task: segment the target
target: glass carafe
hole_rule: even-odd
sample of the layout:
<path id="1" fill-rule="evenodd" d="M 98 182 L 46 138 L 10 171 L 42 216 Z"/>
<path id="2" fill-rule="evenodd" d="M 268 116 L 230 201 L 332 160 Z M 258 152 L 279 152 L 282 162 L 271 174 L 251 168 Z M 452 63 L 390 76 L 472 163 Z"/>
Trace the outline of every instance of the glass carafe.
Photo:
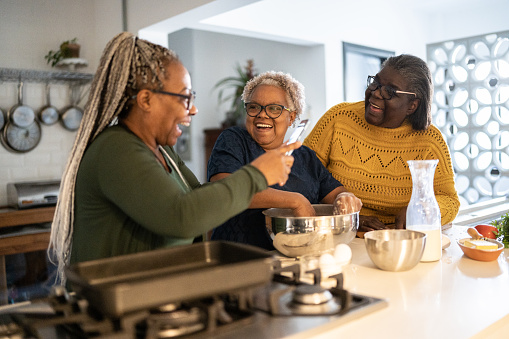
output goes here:
<path id="1" fill-rule="evenodd" d="M 438 204 L 434 194 L 434 189 L 433 182 L 435 170 L 438 160 L 414 160 L 408 162 L 412 178 L 412 193 L 406 214 L 406 229 L 422 232 L 427 235 L 425 249 L 421 261 L 423 262 L 436 261 L 441 259 L 442 253 L 441 228 L 441 216 Z"/>

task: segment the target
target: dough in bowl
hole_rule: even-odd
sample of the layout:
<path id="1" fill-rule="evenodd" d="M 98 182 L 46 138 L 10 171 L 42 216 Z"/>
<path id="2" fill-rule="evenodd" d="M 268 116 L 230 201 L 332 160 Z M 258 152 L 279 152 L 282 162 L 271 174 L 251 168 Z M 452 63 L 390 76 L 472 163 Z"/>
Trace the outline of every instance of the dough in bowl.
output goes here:
<path id="1" fill-rule="evenodd" d="M 280 232 L 275 235 L 273 242 L 274 247 L 282 254 L 289 257 L 296 257 L 315 253 L 319 253 L 330 249 L 334 247 L 332 233 L 328 232 L 319 232 L 297 233 Z"/>

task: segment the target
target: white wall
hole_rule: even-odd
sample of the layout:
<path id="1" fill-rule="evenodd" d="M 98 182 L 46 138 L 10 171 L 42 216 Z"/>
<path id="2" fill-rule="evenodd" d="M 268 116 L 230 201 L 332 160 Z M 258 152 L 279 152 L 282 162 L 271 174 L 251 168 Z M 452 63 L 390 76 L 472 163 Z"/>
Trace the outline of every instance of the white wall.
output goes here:
<path id="1" fill-rule="evenodd" d="M 483 1 L 477 1 L 466 6 L 462 6 L 451 12 L 440 13 L 430 16 L 426 26 L 427 28 L 426 42 L 427 44 L 491 33 L 505 31 L 509 30 L 509 22 L 508 18 L 509 8 L 509 1 L 505 0 L 493 0 L 487 3 Z"/>
<path id="2" fill-rule="evenodd" d="M 256 73 L 272 70 L 289 73 L 306 87 L 306 101 L 312 110 L 321 113 L 325 111 L 325 87 L 324 50 L 322 45 L 306 46 L 275 42 L 266 40 L 195 30 L 186 29 L 169 35 L 169 46 L 177 52 L 191 74 L 194 89 L 197 93 L 196 105 L 199 110 L 198 116 L 194 117 L 191 126 L 191 131 L 193 148 L 191 161 L 185 161 L 201 181 L 206 180 L 204 152 L 204 129 L 220 127 L 225 118 L 225 113 L 229 108 L 230 103 L 218 107 L 217 96 L 217 91 L 211 90 L 220 79 L 235 75 L 234 70 L 237 63 L 244 67 L 248 59 L 254 59 Z"/>
<path id="3" fill-rule="evenodd" d="M 88 67 L 79 69 L 78 72 L 94 73 L 105 45 L 114 35 L 122 31 L 123 26 L 122 15 L 122 2 L 118 0 L 28 0 L 24 1 L 12 0 L 0 0 L 0 67 L 5 68 L 53 71 L 44 58 L 48 51 L 58 49 L 61 42 L 76 37 L 81 45 L 81 57 L 88 61 Z M 13 182 L 54 179 L 59 179 L 65 166 L 70 149 L 75 138 L 75 132 L 67 131 L 59 123 L 51 126 L 42 125 L 42 137 L 38 147 L 27 153 L 11 153 L 0 145 L 0 206 L 5 206 L 7 202 L 6 183 Z M 128 0 L 128 30 L 134 33 L 140 28 L 168 17 L 174 16 L 194 7 L 210 2 L 210 0 L 196 0 L 176 1 L 150 0 Z M 37 112 L 45 103 L 44 84 L 25 82 L 23 101 Z M 0 81 L 0 109 L 6 113 L 17 101 L 17 83 Z M 69 104 L 69 90 L 67 85 L 56 84 L 51 86 L 51 103 L 59 109 L 63 108 Z M 79 105 L 83 108 L 85 100 L 82 100 Z"/>
<path id="4" fill-rule="evenodd" d="M 0 67 L 18 69 L 52 70 L 44 58 L 49 50 L 57 50 L 61 42 L 77 37 L 82 47 L 80 56 L 89 61 L 89 66 L 78 71 L 82 72 L 93 73 L 98 64 L 99 56 L 107 40 L 122 28 L 119 1 L 43 0 L 31 1 L 1 0 L 0 5 L 0 45 L 2 49 L 0 56 Z M 27 153 L 12 153 L 0 146 L 0 206 L 7 205 L 6 184 L 12 182 L 53 179 L 59 179 L 67 160 L 67 156 L 75 137 L 75 132 L 67 131 L 59 124 L 49 126 L 42 126 L 42 136 L 39 145 L 33 150 Z M 24 82 L 24 103 L 37 111 L 46 104 L 44 83 Z M 6 113 L 17 101 L 17 82 L 0 82 L 0 108 Z M 61 109 L 70 104 L 68 85 L 54 83 L 51 87 L 51 104 Z M 83 106 L 83 100 L 79 106 Z"/>

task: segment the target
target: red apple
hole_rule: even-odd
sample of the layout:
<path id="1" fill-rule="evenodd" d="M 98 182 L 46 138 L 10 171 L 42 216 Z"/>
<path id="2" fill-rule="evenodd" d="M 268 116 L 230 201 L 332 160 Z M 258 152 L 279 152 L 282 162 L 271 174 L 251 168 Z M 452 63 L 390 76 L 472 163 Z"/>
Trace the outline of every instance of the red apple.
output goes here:
<path id="1" fill-rule="evenodd" d="M 483 224 L 482 224 L 475 226 L 475 228 L 483 237 L 490 239 L 495 239 L 497 238 L 496 233 L 497 233 L 497 229 L 495 226 Z"/>

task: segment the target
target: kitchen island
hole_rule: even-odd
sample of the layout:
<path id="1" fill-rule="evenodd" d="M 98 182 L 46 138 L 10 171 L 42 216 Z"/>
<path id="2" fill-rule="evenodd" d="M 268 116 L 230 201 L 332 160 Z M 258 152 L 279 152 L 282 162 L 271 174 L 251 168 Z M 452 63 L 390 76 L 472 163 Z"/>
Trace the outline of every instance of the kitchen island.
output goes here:
<path id="1" fill-rule="evenodd" d="M 231 316 L 238 320 L 231 323 L 218 318 L 220 314 L 224 317 L 223 299 L 212 296 L 204 301 L 209 327 L 203 331 L 192 332 L 185 338 L 210 339 L 260 339 L 388 338 L 508 338 L 509 328 L 509 264 L 509 249 L 504 250 L 495 262 L 481 262 L 472 260 L 464 256 L 456 241 L 467 236 L 467 226 L 453 226 L 443 232 L 452 242 L 444 251 L 441 261 L 429 263 L 420 263 L 411 270 L 403 272 L 387 272 L 376 268 L 367 254 L 363 239 L 354 239 L 350 244 L 353 253 L 352 262 L 343 267 L 344 287 L 353 295 L 347 312 L 335 313 L 334 308 L 301 306 L 288 299 L 298 290 L 302 292 L 310 291 L 316 294 L 317 290 L 276 283 L 264 284 L 252 290 L 229 291 L 232 301 L 246 302 L 250 300 L 254 302 L 252 312 L 236 311 L 235 307 L 231 308 Z M 20 313 L 26 315 L 34 312 L 48 315 L 55 314 L 52 305 L 58 304 L 62 311 L 49 321 L 43 320 L 38 324 L 40 339 L 69 338 L 60 328 L 55 328 L 53 324 L 76 321 L 89 329 L 103 329 L 106 338 L 135 338 L 134 324 L 147 317 L 147 310 L 142 309 L 125 315 L 118 327 L 119 319 L 98 319 L 90 316 L 83 309 L 60 298 L 49 302 L 29 302 L 3 306 L 1 313 Z M 156 285 L 168 294 L 183 287 L 178 283 L 173 286 Z M 294 268 L 295 259 L 284 258 L 282 262 Z M 180 280 L 190 289 L 193 285 L 193 278 Z M 339 300 L 346 294 L 341 290 L 331 290 Z M 304 313 L 288 313 L 291 307 Z M 125 285 L 117 290 L 130 291 Z M 200 283 L 199 288 L 203 291 L 207 287 Z M 203 300 L 199 298 L 198 303 L 191 305 L 200 305 Z M 18 338 L 32 338 L 32 336 L 18 336 Z M 198 320 L 198 326 L 202 318 L 190 317 Z M 230 270 L 229 277 L 236 276 Z M 317 313 L 306 313 L 309 311 L 321 311 Z M 327 307 L 338 305 L 327 303 Z M 225 268 L 218 268 L 223 274 Z M 268 303 L 275 308 L 267 308 Z M 268 262 L 274 264 L 269 256 Z M 114 300 L 124 300 L 120 297 Z M 154 321 L 157 330 L 158 323 Z"/>
<path id="2" fill-rule="evenodd" d="M 373 264 L 366 251 L 363 239 L 354 239 L 350 245 L 353 253 L 352 262 L 345 270 L 345 288 L 351 292 L 375 297 L 387 300 L 387 307 L 347 323 L 337 324 L 333 321 L 319 327 L 287 337 L 292 339 L 361 338 L 509 338 L 509 249 L 505 249 L 496 261 L 488 262 L 475 261 L 465 256 L 457 243 L 457 239 L 468 238 L 467 227 L 454 225 L 442 233 L 451 239 L 451 245 L 443 251 L 443 255 L 440 261 L 428 263 L 420 263 L 411 270 L 403 272 L 391 272 L 380 270 Z"/>

